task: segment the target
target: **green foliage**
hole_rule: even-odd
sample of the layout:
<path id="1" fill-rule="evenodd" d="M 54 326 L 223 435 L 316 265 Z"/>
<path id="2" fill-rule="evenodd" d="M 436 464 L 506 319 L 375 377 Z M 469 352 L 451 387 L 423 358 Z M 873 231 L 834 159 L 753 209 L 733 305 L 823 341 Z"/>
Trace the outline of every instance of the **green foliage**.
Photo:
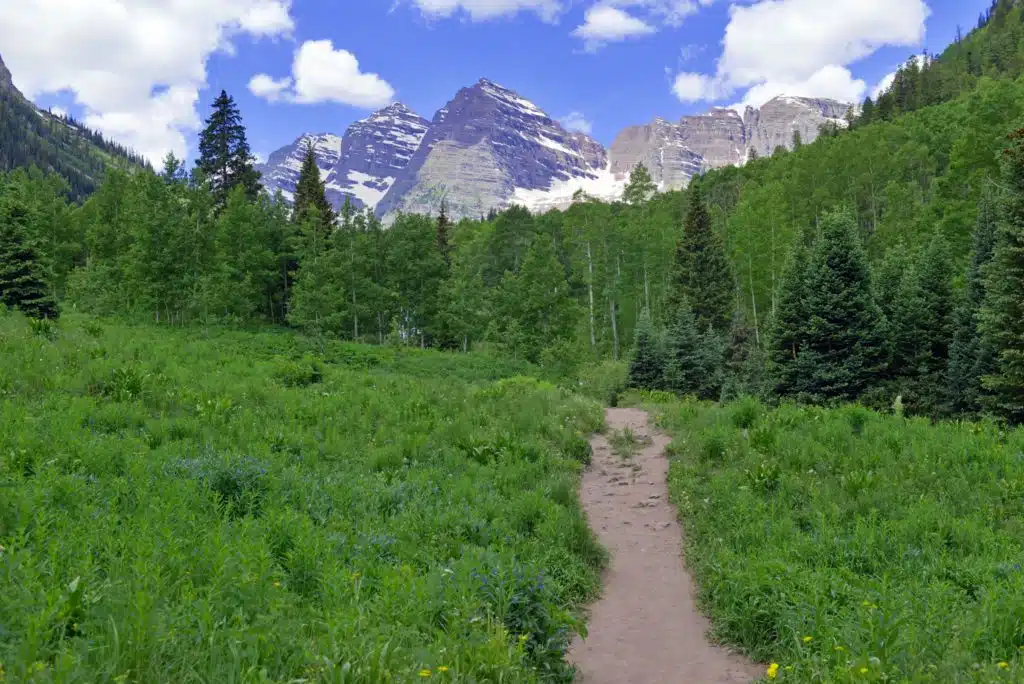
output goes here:
<path id="1" fill-rule="evenodd" d="M 636 328 L 632 359 L 629 362 L 627 387 L 635 389 L 644 389 L 649 390 L 662 389 L 665 376 L 665 358 L 663 348 L 659 336 L 653 327 L 648 310 L 644 310 L 641 314 L 640 320 Z"/>
<path id="2" fill-rule="evenodd" d="M 689 394 L 698 395 L 706 384 L 705 367 L 702 355 L 702 340 L 697 330 L 694 316 L 687 301 L 683 299 L 677 307 L 665 336 L 664 352 L 665 364 L 663 388 L 681 396 Z M 655 385 L 650 388 L 659 387 Z"/>
<path id="3" fill-rule="evenodd" d="M 46 278 L 46 272 L 40 251 L 35 246 L 30 224 L 33 218 L 28 200 L 24 194 L 26 187 L 15 178 L 8 181 L 0 176 L 0 260 L 0 303 L 10 307 L 15 307 L 35 318 L 56 318 L 58 314 L 57 306 Z"/>
<path id="4" fill-rule="evenodd" d="M 0 592 L 0 661 L 10 681 L 189 681 L 415 681 L 423 669 L 446 681 L 567 682 L 572 676 L 563 656 L 573 633 L 583 630 L 578 611 L 598 590 L 604 555 L 587 526 L 575 494 L 580 469 L 590 456 L 586 436 L 603 421 L 598 405 L 531 378 L 500 379 L 535 370 L 482 355 L 387 349 L 332 341 L 320 343 L 284 331 L 257 333 L 215 328 L 130 327 L 69 312 L 53 342 L 34 335 L 23 314 L 0 314 L 0 567 L 7 590 Z"/>
<path id="5" fill-rule="evenodd" d="M 780 664 L 775 678 L 780 682 L 939 681 L 986 682 L 1019 680 L 1023 669 L 1018 618 L 1024 596 L 1019 576 L 1024 508 L 1020 506 L 1024 467 L 1018 456 L 1024 443 L 1021 431 L 1004 432 L 991 423 L 942 423 L 885 416 L 854 406 L 830 410 L 786 404 L 768 412 L 747 400 L 725 407 L 691 403 L 660 406 L 661 422 L 674 438 L 669 490 L 687 529 L 685 554 L 713 623 L 714 636 L 747 652 L 759 662 Z"/>
<path id="6" fill-rule="evenodd" d="M 984 271 L 992 258 L 996 240 L 999 207 L 998 198 L 991 190 L 983 199 L 979 207 L 978 218 L 972 238 L 972 251 L 964 289 L 954 315 L 954 334 L 951 346 L 948 373 L 948 393 L 951 411 L 956 414 L 975 414 L 981 409 L 981 378 L 994 370 L 991 351 L 982 345 L 980 327 L 980 316 L 985 297 Z"/>
<path id="7" fill-rule="evenodd" d="M 1010 143 L 1004 154 L 1004 184 L 1007 190 L 1002 203 L 1002 212 L 993 255 L 990 263 L 986 269 L 986 298 L 981 319 L 984 346 L 992 350 L 995 360 L 993 372 L 983 378 L 983 386 L 992 393 L 985 399 L 990 409 L 1013 423 L 1024 423 L 1024 316 L 1022 312 L 1022 298 L 1024 294 L 1024 129 L 1020 129 L 1009 136 Z"/>
<path id="8" fill-rule="evenodd" d="M 623 192 L 623 201 L 628 204 L 637 205 L 647 201 L 657 192 L 657 186 L 653 181 L 648 170 L 644 164 L 640 163 L 635 166 L 630 173 L 630 177 Z"/>
<path id="9" fill-rule="evenodd" d="M 296 185 L 291 217 L 296 224 L 303 225 L 312 219 L 311 211 L 315 210 L 316 214 L 315 219 L 322 228 L 323 237 L 326 241 L 333 231 L 335 222 L 335 215 L 332 207 L 326 197 L 324 183 L 317 163 L 315 147 L 309 141 Z"/>
<path id="10" fill-rule="evenodd" d="M 679 307 L 684 299 L 689 302 L 695 315 L 697 328 L 702 331 L 710 327 L 721 332 L 728 330 L 733 303 L 734 283 L 727 258 L 720 238 L 713 228 L 711 219 L 699 185 L 695 185 L 688 191 L 688 211 L 684 225 L 682 237 L 677 247 L 673 275 L 672 308 Z"/>
<path id="11" fill-rule="evenodd" d="M 213 110 L 205 122 L 206 126 L 199 134 L 199 156 L 196 167 L 210 187 L 216 207 L 222 208 L 236 188 L 242 188 L 247 199 L 254 201 L 261 191 L 260 174 L 254 167 L 254 158 L 251 153 L 241 115 L 233 98 L 222 90 L 212 105 Z"/>

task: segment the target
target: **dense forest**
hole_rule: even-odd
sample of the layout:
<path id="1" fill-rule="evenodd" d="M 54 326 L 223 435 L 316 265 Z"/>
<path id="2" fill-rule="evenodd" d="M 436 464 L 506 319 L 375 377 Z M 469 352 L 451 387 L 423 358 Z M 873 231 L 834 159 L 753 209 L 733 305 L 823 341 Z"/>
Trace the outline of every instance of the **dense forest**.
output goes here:
<path id="1" fill-rule="evenodd" d="M 515 205 L 479 221 L 404 215 L 385 230 L 375 216 L 345 206 L 336 214 L 327 202 L 311 151 L 307 156 L 293 208 L 260 192 L 240 113 L 226 92 L 214 103 L 194 170 L 170 156 L 159 173 L 110 170 L 103 185 L 81 206 L 66 203 L 67 185 L 34 170 L 9 173 L 0 184 L 0 210 L 5 218 L 1 248 L 16 256 L 0 284 L 3 301 L 46 316 L 58 303 L 95 313 L 176 325 L 198 322 L 275 323 L 341 339 L 463 350 L 483 347 L 567 373 L 584 363 L 633 357 L 634 384 L 713 398 L 744 393 L 798 397 L 808 401 L 861 400 L 888 407 L 898 396 L 911 411 L 939 417 L 988 409 L 1016 418 L 1013 278 L 1022 153 L 1016 130 L 1024 105 L 1024 12 L 1010 0 L 1000 0 L 940 56 L 909 60 L 877 102 L 865 101 L 848 129 L 834 127 L 813 144 L 700 176 L 686 191 L 658 193 L 644 167 L 635 168 L 621 202 L 603 203 L 579 194 L 571 208 L 536 216 Z"/>

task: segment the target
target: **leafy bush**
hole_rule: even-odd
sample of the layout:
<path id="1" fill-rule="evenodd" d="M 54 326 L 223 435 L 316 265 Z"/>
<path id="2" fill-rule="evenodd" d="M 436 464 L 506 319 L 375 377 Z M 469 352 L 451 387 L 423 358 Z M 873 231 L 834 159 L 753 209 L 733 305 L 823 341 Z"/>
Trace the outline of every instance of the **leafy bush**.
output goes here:
<path id="1" fill-rule="evenodd" d="M 307 354 L 299 360 L 276 359 L 273 374 L 280 383 L 287 387 L 305 387 L 322 382 L 323 378 L 323 367 L 319 360 Z"/>

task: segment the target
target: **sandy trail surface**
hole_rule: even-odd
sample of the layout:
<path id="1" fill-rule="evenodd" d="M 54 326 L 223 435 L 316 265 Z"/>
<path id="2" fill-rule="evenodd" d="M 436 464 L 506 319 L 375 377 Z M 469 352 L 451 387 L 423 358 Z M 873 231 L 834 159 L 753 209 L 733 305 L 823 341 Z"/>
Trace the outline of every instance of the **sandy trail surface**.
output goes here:
<path id="1" fill-rule="evenodd" d="M 604 434 L 592 438 L 594 461 L 584 474 L 581 495 L 588 521 L 613 558 L 605 575 L 602 598 L 591 607 L 587 640 L 575 638 L 568 657 L 579 669 L 578 681 L 590 684 L 748 684 L 763 674 L 764 669 L 706 639 L 710 623 L 695 605 L 696 590 L 682 559 L 682 532 L 674 507 L 669 504 L 666 479 L 669 461 L 663 452 L 670 439 L 650 428 L 647 414 L 639 409 L 607 409 L 606 420 L 611 431 L 629 428 L 638 439 L 649 436 L 652 441 L 633 457 L 624 460 L 613 452 Z"/>

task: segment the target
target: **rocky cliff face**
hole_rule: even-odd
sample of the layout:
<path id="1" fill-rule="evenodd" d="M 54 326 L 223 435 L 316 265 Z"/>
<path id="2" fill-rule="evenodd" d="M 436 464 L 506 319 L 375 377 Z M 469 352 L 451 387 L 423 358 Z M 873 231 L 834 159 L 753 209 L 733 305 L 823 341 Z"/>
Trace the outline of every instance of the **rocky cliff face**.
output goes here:
<path id="1" fill-rule="evenodd" d="M 0 55 L 0 90 L 16 93 L 20 96 L 21 94 L 14 86 L 11 73 L 4 63 Z"/>
<path id="2" fill-rule="evenodd" d="M 357 208 L 374 208 L 408 164 L 427 130 L 428 122 L 397 102 L 350 126 L 343 138 L 332 134 L 305 134 L 291 144 L 272 153 L 266 163 L 257 167 L 263 175 L 264 186 L 272 193 L 280 189 L 286 200 L 291 202 L 307 146 L 312 142 L 328 199 L 334 206 L 339 207 L 348 199 Z"/>
<path id="3" fill-rule="evenodd" d="M 820 126 L 830 121 L 842 126 L 846 125 L 845 117 L 851 106 L 833 100 L 795 97 L 776 97 L 758 109 L 747 107 L 743 121 L 746 134 L 746 145 L 748 149 L 754 149 L 760 156 L 770 156 L 779 145 L 790 149 L 792 145 L 794 131 L 799 131 L 803 143 L 813 142 L 818 136 Z"/>
<path id="4" fill-rule="evenodd" d="M 377 207 L 377 213 L 385 217 L 396 212 L 436 213 L 444 200 L 453 216 L 479 216 L 494 208 L 505 207 L 517 191 L 548 190 L 555 182 L 573 179 L 594 179 L 605 164 L 605 155 L 599 144 L 583 134 L 570 134 L 534 104 L 508 89 L 484 79 L 473 86 L 462 90 L 436 114 L 422 143 L 409 164 Z"/>
<path id="5" fill-rule="evenodd" d="M 732 109 L 716 108 L 706 114 L 682 117 L 676 124 L 658 118 L 650 125 L 629 127 L 620 133 L 610 148 L 611 170 L 617 179 L 623 180 L 638 163 L 644 163 L 651 172 L 652 177 L 664 189 L 685 188 L 692 176 L 707 169 L 745 163 L 751 148 L 762 156 L 770 156 L 778 146 L 792 147 L 793 131 L 799 131 L 804 144 L 812 142 L 819 136 L 819 127 L 828 121 L 843 126 L 850 106 L 833 100 L 789 97 L 776 97 L 759 109 L 748 107 L 743 118 Z"/>
<path id="6" fill-rule="evenodd" d="M 709 169 L 745 163 L 751 149 L 766 157 L 780 145 L 791 148 L 795 130 L 806 144 L 814 141 L 823 122 L 842 124 L 850 106 L 831 100 L 789 97 L 774 98 L 759 109 L 748 108 L 742 117 L 733 109 L 715 108 L 703 115 L 684 116 L 675 123 L 660 118 L 646 125 L 628 127 L 619 134 L 608 151 L 585 133 L 570 133 L 533 103 L 513 91 L 484 79 L 461 91 L 428 122 L 402 104 L 394 104 L 351 126 L 343 138 L 328 134 L 302 136 L 292 144 L 275 152 L 262 168 L 265 185 L 291 198 L 307 143 L 313 142 L 330 201 L 338 207 L 348 198 L 356 207 L 372 209 L 386 221 L 399 212 L 436 213 L 445 201 L 453 218 L 476 217 L 517 202 L 534 211 L 568 207 L 577 190 L 604 200 L 618 200 L 631 170 L 642 162 L 662 189 L 685 188 L 693 176 Z"/>

